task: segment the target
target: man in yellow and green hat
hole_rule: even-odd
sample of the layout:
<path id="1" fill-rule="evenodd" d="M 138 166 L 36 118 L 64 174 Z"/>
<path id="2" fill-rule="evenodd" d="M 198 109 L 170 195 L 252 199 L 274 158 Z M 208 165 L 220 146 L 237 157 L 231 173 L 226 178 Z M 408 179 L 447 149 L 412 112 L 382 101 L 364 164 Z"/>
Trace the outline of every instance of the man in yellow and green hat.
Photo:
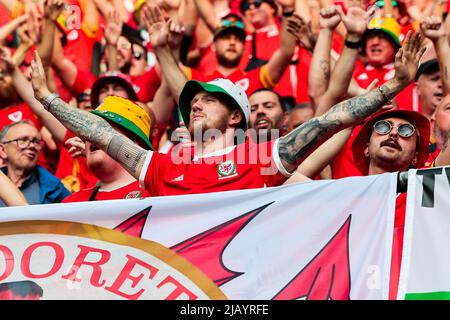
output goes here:
<path id="1" fill-rule="evenodd" d="M 394 64 L 395 56 L 401 45 L 400 35 L 401 33 L 401 27 L 395 19 L 390 17 L 374 17 L 371 20 L 361 42 L 361 52 L 365 59 L 364 67 L 356 68 L 354 77 L 361 88 L 367 88 L 376 78 L 378 81 L 378 85 L 381 85 L 394 77 Z M 411 84 L 394 99 L 400 109 L 411 110 L 413 109 L 412 103 L 413 85 Z"/>
<path id="2" fill-rule="evenodd" d="M 74 202 L 104 200 L 136 198 L 147 197 L 151 195 L 144 189 L 140 188 L 139 182 L 105 152 L 90 142 L 86 142 L 85 147 L 88 169 L 100 180 L 95 187 L 82 190 L 73 194 L 66 198 L 64 202 Z M 129 100 L 115 96 L 108 96 L 99 107 L 91 112 L 107 120 L 110 125 L 116 130 L 124 135 L 146 150 L 154 150 L 149 140 L 152 123 L 150 116 L 139 106 Z"/>

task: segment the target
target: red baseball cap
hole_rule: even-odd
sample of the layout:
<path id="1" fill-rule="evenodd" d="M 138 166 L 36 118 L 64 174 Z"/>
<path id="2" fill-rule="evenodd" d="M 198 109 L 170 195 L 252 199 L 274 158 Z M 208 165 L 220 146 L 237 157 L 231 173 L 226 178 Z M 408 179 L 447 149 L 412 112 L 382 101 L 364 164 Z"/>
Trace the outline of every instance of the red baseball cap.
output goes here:
<path id="1" fill-rule="evenodd" d="M 381 112 L 374 115 L 365 122 L 352 144 L 352 152 L 355 163 L 360 172 L 366 175 L 369 169 L 369 158 L 365 156 L 364 151 L 366 148 L 372 132 L 373 126 L 376 121 L 392 117 L 395 117 L 407 120 L 415 127 L 419 138 L 417 150 L 418 154 L 416 168 L 421 168 L 426 162 L 429 156 L 430 126 L 430 121 L 425 116 L 418 112 L 406 110 L 389 110 L 387 111 Z"/>

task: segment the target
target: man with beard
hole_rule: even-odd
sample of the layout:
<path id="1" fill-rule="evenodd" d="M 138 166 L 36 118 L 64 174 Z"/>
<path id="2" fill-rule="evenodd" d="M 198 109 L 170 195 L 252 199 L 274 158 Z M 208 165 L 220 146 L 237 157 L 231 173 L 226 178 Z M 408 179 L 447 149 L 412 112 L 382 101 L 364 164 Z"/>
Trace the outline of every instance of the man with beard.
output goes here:
<path id="1" fill-rule="evenodd" d="M 248 144 L 244 134 L 240 135 L 245 139 L 237 142 L 239 129 L 246 130 L 250 113 L 248 100 L 243 88 L 227 79 L 217 79 L 209 82 L 189 81 L 183 84 L 178 100 L 182 116 L 197 145 L 185 159 L 184 148 L 179 152 L 165 155 L 154 151 L 147 151 L 116 131 L 102 118 L 69 106 L 47 88 L 45 76 L 39 56 L 35 53 L 35 59 L 32 64 L 32 83 L 36 98 L 42 103 L 44 107 L 73 132 L 81 138 L 91 142 L 114 158 L 131 174 L 140 180 L 152 195 L 172 195 L 213 192 L 254 188 L 278 185 L 285 181 L 304 159 L 334 133 L 365 118 L 381 108 L 406 87 L 414 79 L 418 63 L 426 49 L 422 45 L 423 36 L 419 33 L 408 33 L 402 48 L 396 56 L 395 63 L 395 77 L 383 85 L 363 95 L 349 99 L 337 104 L 326 113 L 308 121 L 284 137 L 261 144 Z M 159 59 L 173 59 L 170 50 L 161 50 L 168 44 L 169 25 L 162 17 L 158 7 L 151 5 L 144 12 L 143 19 L 147 19 L 153 48 L 161 53 Z M 168 77 L 177 77 L 177 74 L 164 74 Z"/>
<path id="2" fill-rule="evenodd" d="M 5 161 L 6 165 L 2 170 L 9 178 L 21 191 L 29 204 L 38 204 L 57 203 L 61 201 L 70 194 L 58 179 L 45 169 L 37 164 L 42 145 L 41 135 L 32 123 L 28 121 L 18 121 L 4 127 L 0 132 L 0 157 Z M 4 202 L 0 202 L 0 206 L 4 206 Z"/>
<path id="3" fill-rule="evenodd" d="M 280 95 L 274 91 L 267 89 L 258 89 L 249 96 L 250 108 L 250 112 L 249 127 L 255 130 L 255 132 L 259 139 L 264 139 L 264 141 L 271 140 L 273 136 L 275 138 L 285 134 L 287 130 L 288 113 Z"/>
<path id="4" fill-rule="evenodd" d="M 260 88 L 272 88 L 278 83 L 289 64 L 295 51 L 296 43 L 295 37 L 290 34 L 288 30 L 291 30 L 298 21 L 291 17 L 289 27 L 288 26 L 287 18 L 283 19 L 281 31 L 281 45 L 272 55 L 269 61 L 261 67 L 245 73 L 239 66 L 244 53 L 246 35 L 243 22 L 239 16 L 232 13 L 221 20 L 214 33 L 214 40 L 212 48 L 216 55 L 218 65 L 216 69 L 203 73 L 195 69 L 187 68 L 184 70 L 188 80 L 210 81 L 216 78 L 226 78 L 237 84 L 241 85 L 248 94 Z M 160 66 L 165 74 L 167 66 Z M 148 8 L 143 8 L 144 16 Z M 147 23 L 147 29 L 151 27 Z M 155 52 L 158 57 L 158 51 Z M 145 21 L 149 19 L 142 19 Z"/>

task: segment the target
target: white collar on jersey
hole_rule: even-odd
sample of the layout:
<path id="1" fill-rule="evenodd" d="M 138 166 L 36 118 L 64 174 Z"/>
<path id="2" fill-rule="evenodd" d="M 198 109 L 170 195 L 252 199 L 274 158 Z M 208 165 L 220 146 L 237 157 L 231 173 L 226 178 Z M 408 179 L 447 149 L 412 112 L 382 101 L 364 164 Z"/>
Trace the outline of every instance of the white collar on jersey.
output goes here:
<path id="1" fill-rule="evenodd" d="M 210 157 L 219 156 L 227 154 L 234 150 L 234 149 L 236 146 L 237 145 L 233 145 L 226 148 L 215 151 L 210 153 L 204 154 L 200 156 L 194 155 L 193 160 L 193 161 L 197 161 L 198 159 Z"/>

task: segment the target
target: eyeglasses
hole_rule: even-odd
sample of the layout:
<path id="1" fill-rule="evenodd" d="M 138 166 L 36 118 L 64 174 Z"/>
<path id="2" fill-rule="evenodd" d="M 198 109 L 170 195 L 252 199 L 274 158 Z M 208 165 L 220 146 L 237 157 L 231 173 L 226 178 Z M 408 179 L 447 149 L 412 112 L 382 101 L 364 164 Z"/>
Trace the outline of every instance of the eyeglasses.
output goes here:
<path id="1" fill-rule="evenodd" d="M 376 0 L 376 4 L 379 8 L 383 8 L 385 4 L 385 1 L 383 0 L 378 0 L 377 2 Z M 398 5 L 397 1 L 393 0 L 392 2 L 392 6 L 395 7 L 399 6 Z"/>
<path id="2" fill-rule="evenodd" d="M 249 7 L 254 4 L 255 8 L 259 8 L 262 4 L 265 1 L 261 0 L 255 0 L 255 1 L 250 3 L 248 2 L 243 2 L 241 6 L 241 11 L 244 12 L 251 8 Z"/>
<path id="3" fill-rule="evenodd" d="M 394 127 L 397 128 L 398 135 L 404 138 L 407 138 L 412 136 L 415 132 L 415 127 L 410 124 L 408 124 L 404 123 L 397 126 L 395 126 L 390 122 L 386 120 L 380 120 L 375 123 L 373 127 L 375 132 L 381 135 L 385 135 L 390 133 Z"/>
<path id="4" fill-rule="evenodd" d="M 21 137 L 23 138 L 19 138 L 7 141 L 3 141 L 2 143 L 5 144 L 13 142 L 15 142 L 18 147 L 22 149 L 28 148 L 31 144 L 34 144 L 37 149 L 41 149 L 42 145 L 42 140 L 38 138 L 33 138 L 31 139 L 27 137 Z"/>
<path id="5" fill-rule="evenodd" d="M 244 29 L 244 23 L 240 21 L 222 20 L 221 21 L 221 26 L 224 27 L 238 27 L 236 28 Z"/>

